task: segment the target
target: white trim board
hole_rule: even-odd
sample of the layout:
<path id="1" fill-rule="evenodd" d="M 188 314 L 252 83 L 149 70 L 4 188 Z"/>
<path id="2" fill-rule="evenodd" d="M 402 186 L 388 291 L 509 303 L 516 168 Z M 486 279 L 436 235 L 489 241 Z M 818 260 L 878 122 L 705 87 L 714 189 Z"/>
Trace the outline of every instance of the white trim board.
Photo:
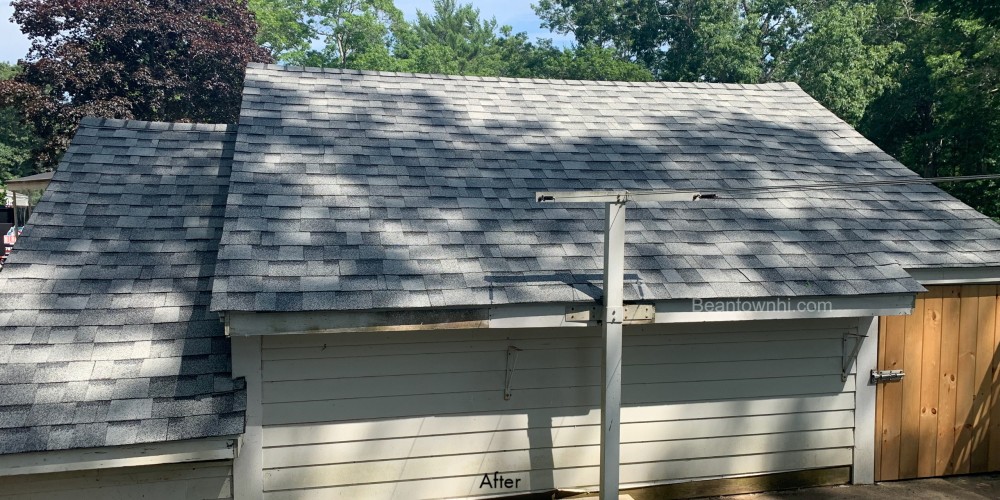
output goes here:
<path id="1" fill-rule="evenodd" d="M 566 307 L 571 304 L 529 304 L 525 305 L 499 305 L 486 308 L 392 311 L 322 311 L 265 313 L 227 312 L 227 334 L 233 337 L 287 334 L 340 333 L 366 331 L 421 331 L 454 329 L 587 327 L 597 323 L 571 322 L 566 321 Z M 834 318 L 904 315 L 911 314 L 915 299 L 915 294 L 881 295 L 837 297 L 802 297 L 791 299 L 789 310 L 694 312 L 691 299 L 655 302 L 655 323 L 714 322 L 789 319 Z M 796 303 L 827 302 L 830 309 L 819 312 L 799 312 Z M 783 301 L 787 299 L 740 299 L 754 302 Z"/>
<path id="2" fill-rule="evenodd" d="M 1000 266 L 995 266 L 991 267 L 954 268 L 914 269 L 906 269 L 906 272 L 923 285 L 973 284 L 976 283 L 1000 283 Z"/>
<path id="3" fill-rule="evenodd" d="M 855 415 L 852 478 L 852 484 L 873 484 L 875 479 L 876 413 L 876 385 L 872 383 L 868 374 L 877 368 L 879 335 L 879 317 L 864 317 L 859 319 L 858 333 L 866 336 L 859 340 L 863 342 L 855 360 Z"/>
<path id="4" fill-rule="evenodd" d="M 696 311 L 692 300 L 675 300 L 656 303 L 656 323 L 669 323 L 801 319 L 809 319 L 910 315 L 915 305 L 915 294 L 890 294 L 880 295 L 833 297 L 759 298 L 735 299 L 710 299 L 703 301 L 702 308 L 709 302 L 718 303 L 735 310 L 711 311 Z M 822 302 L 825 310 L 811 311 L 799 311 L 800 307 L 816 307 Z M 751 310 L 744 310 L 742 304 L 747 304 Z M 752 310 L 758 307 L 765 310 Z"/>
<path id="5" fill-rule="evenodd" d="M 110 447 L 44 451 L 0 456 L 0 476 L 8 476 L 89 470 L 205 461 L 230 460 L 236 456 L 236 436 L 200 439 Z"/>

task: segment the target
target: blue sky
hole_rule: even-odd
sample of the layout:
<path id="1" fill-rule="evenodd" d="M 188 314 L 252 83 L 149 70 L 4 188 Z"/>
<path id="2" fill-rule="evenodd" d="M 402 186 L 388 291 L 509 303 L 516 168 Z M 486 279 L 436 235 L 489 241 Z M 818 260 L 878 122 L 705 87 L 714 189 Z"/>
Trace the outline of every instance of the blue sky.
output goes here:
<path id="1" fill-rule="evenodd" d="M 560 36 L 540 27 L 540 21 L 530 6 L 535 0 L 475 0 L 468 2 L 480 9 L 481 16 L 486 18 L 495 17 L 499 24 L 512 26 L 515 32 L 527 32 L 531 38 L 553 38 L 558 43 L 564 45 L 571 41 L 571 37 Z M 12 9 L 8 0 L 0 0 L 0 57 L 0 61 L 13 62 L 25 55 L 29 46 L 27 39 L 21 34 L 18 26 L 9 21 L 12 14 Z M 396 0 L 396 4 L 404 13 L 408 19 L 415 19 L 417 9 L 427 12 L 432 11 L 432 0 Z"/>

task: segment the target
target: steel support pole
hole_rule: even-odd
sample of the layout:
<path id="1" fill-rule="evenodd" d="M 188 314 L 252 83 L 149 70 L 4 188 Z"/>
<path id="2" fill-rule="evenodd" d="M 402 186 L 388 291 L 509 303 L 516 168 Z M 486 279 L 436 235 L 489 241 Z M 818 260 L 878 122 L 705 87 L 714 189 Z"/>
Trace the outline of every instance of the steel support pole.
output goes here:
<path id="1" fill-rule="evenodd" d="M 607 203 L 604 242 L 604 315 L 602 325 L 603 346 L 601 367 L 603 384 L 601 394 L 601 423 L 600 500 L 617 500 L 619 496 L 620 452 L 620 418 L 622 369 L 622 328 L 624 312 L 623 301 L 625 222 L 625 203 Z"/>

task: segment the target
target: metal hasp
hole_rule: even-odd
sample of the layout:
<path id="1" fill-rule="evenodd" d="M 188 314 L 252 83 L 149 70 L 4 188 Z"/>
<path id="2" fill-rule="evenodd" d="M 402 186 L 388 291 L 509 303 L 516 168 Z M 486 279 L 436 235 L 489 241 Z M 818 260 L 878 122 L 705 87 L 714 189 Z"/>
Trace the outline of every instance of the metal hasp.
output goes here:
<path id="1" fill-rule="evenodd" d="M 587 203 L 601 202 L 606 203 L 604 245 L 604 275 L 602 337 L 603 342 L 601 364 L 602 377 L 601 398 L 600 478 L 600 500 L 619 500 L 621 387 L 622 373 L 622 328 L 625 318 L 625 310 L 623 302 L 626 210 L 624 205 L 629 201 L 690 201 L 710 197 L 695 193 L 673 192 L 585 191 L 581 192 L 540 192 L 535 194 L 537 202 L 554 202 Z"/>
<path id="2" fill-rule="evenodd" d="M 905 376 L 904 370 L 884 370 L 880 371 L 876 370 L 871 370 L 871 383 L 875 384 L 899 381 Z"/>

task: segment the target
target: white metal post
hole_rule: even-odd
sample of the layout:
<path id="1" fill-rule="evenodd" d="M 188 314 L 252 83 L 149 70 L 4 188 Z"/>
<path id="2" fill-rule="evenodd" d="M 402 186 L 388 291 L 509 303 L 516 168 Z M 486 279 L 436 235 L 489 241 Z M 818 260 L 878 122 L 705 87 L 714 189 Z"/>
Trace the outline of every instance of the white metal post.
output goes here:
<path id="1" fill-rule="evenodd" d="M 602 375 L 601 400 L 600 476 L 599 483 L 601 500 L 617 500 L 619 496 L 620 474 L 620 429 L 622 362 L 622 327 L 624 319 L 624 307 L 623 303 L 625 228 L 626 215 L 625 204 L 629 201 L 671 202 L 692 201 L 707 198 L 714 198 L 714 195 L 691 192 L 663 191 L 632 192 L 628 191 L 581 191 L 577 192 L 536 192 L 536 202 L 597 203 L 606 203 L 606 215 L 604 239 L 604 308 L 602 334 L 603 342 L 601 366 Z"/>
<path id="2" fill-rule="evenodd" d="M 619 491 L 620 455 L 620 432 L 622 361 L 622 329 L 624 312 L 623 301 L 625 225 L 626 210 L 623 201 L 606 204 L 606 216 L 604 250 L 604 312 L 602 333 L 603 341 L 602 357 L 601 442 L 600 479 L 600 500 L 617 500 Z"/>

